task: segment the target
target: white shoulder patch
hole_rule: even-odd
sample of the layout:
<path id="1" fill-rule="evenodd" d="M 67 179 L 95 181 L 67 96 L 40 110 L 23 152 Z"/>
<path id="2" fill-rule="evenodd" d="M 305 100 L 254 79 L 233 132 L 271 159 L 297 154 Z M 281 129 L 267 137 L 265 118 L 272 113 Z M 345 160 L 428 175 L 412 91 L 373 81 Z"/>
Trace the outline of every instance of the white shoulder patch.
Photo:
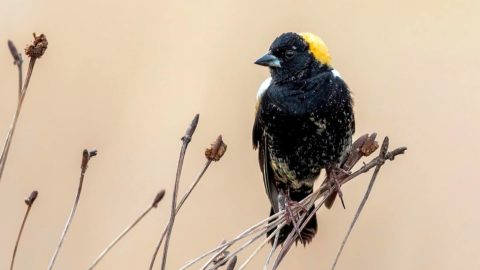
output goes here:
<path id="1" fill-rule="evenodd" d="M 334 76 L 340 78 L 342 78 L 340 73 L 335 69 L 334 69 L 331 71 Z"/>
<path id="2" fill-rule="evenodd" d="M 272 78 L 270 77 L 268 77 L 260 86 L 257 92 L 257 101 L 261 101 L 260 100 L 264 94 L 267 89 L 268 89 L 271 84 Z"/>

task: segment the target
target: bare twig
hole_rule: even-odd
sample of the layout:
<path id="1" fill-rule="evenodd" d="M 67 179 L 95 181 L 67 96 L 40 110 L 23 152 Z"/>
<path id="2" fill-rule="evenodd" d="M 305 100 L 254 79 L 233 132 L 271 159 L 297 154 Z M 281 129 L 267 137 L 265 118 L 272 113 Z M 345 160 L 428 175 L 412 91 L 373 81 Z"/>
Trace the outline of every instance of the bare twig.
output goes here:
<path id="1" fill-rule="evenodd" d="M 158 192 L 154 200 L 141 214 L 135 221 L 126 228 L 100 253 L 89 268 L 89 270 L 94 269 L 95 267 L 104 257 L 125 235 L 143 219 L 152 209 L 157 207 L 159 202 L 162 200 L 165 194 L 165 190 L 160 190 L 162 191 Z"/>
<path id="2" fill-rule="evenodd" d="M 205 156 L 207 160 L 204 166 L 198 175 L 185 194 L 184 194 L 176 208 L 175 215 L 177 215 L 183 205 L 199 182 L 212 162 L 213 161 L 219 161 L 226 151 L 227 145 L 223 142 L 221 134 L 212 145 L 205 150 Z M 162 235 L 157 245 L 153 256 L 150 265 L 150 270 L 153 269 L 154 262 L 159 249 L 166 235 L 169 224 L 167 224 L 163 231 Z"/>
<path id="3" fill-rule="evenodd" d="M 270 242 L 273 237 L 275 237 L 274 243 L 272 246 L 270 253 L 267 258 L 264 268 L 268 266 L 270 259 L 274 252 L 276 248 L 278 243 L 279 234 L 280 230 L 287 224 L 281 224 L 277 226 L 276 230 L 271 233 L 254 251 L 245 261 L 239 268 L 239 270 L 241 270 L 245 268 L 250 262 L 267 243 Z"/>
<path id="4" fill-rule="evenodd" d="M 231 240 L 201 255 L 196 258 L 191 260 L 184 265 L 178 270 L 184 270 L 188 268 L 199 261 L 210 255 L 215 253 L 214 257 L 219 253 L 231 246 L 237 242 L 249 236 L 258 233 L 263 234 L 270 228 L 266 226 L 272 225 L 271 226 L 277 225 L 277 219 L 281 216 L 281 212 L 277 213 L 261 221 L 249 228 L 244 231 Z M 271 223 L 267 225 L 264 224 L 271 221 Z"/>
<path id="5" fill-rule="evenodd" d="M 163 254 L 162 269 L 165 269 L 166 263 L 166 256 L 168 253 L 168 247 L 175 217 L 176 212 L 178 191 L 179 183 L 183 166 L 184 157 L 188 146 L 191 140 L 199 121 L 199 114 L 196 114 L 191 123 L 187 129 L 184 136 L 181 138 L 182 142 L 182 145 L 179 158 L 177 167 L 177 171 L 175 181 L 173 192 L 170 219 L 167 226 L 167 230 L 163 233 L 161 238 L 159 242 L 156 247 L 155 251 L 150 264 L 150 269 L 153 269 L 153 266 L 160 247 L 165 234 L 166 238 L 166 241 Z"/>
<path id="6" fill-rule="evenodd" d="M 269 231 L 275 228 L 274 232 L 269 235 L 255 250 L 240 267 L 242 270 L 251 260 L 276 234 L 276 230 L 282 226 L 287 225 L 284 211 L 279 211 L 278 213 L 260 222 L 249 228 L 231 240 L 226 242 L 190 261 L 185 264 L 180 270 L 185 270 L 206 257 L 211 255 L 210 259 L 203 265 L 201 269 L 216 269 L 219 265 L 224 263 L 234 256 L 250 246 Z M 299 202 L 298 206 L 292 209 L 293 215 L 298 215 L 303 212 L 300 216 L 300 231 L 305 227 L 314 215 L 324 204 L 326 200 L 335 189 L 325 181 L 317 190 Z M 344 159 L 342 164 L 342 169 L 348 172 L 358 163 L 362 157 L 370 156 L 378 147 L 378 143 L 375 141 L 376 135 L 374 132 L 371 136 L 367 134 L 361 137 L 353 144 L 349 154 Z M 393 160 L 396 156 L 405 152 L 406 148 L 402 147 L 386 153 L 383 158 L 379 156 L 373 159 L 354 172 L 344 174 L 339 179 L 341 186 L 361 174 L 368 172 L 372 168 L 383 165 L 385 160 Z M 282 247 L 275 261 L 272 269 L 276 269 L 298 236 L 293 230 L 284 242 Z M 212 262 L 221 254 L 239 241 L 248 237 L 253 237 L 235 250 L 230 250 L 229 254 L 219 261 L 218 260 L 211 266 Z M 302 210 L 312 208 L 313 206 L 315 210 L 309 213 Z M 263 266 L 268 269 L 268 262 Z"/>
<path id="7" fill-rule="evenodd" d="M 335 259 L 331 269 L 334 270 L 340 256 L 349 237 L 364 207 L 372 189 L 379 171 L 383 164 L 388 150 L 389 138 L 385 137 L 380 151 L 379 158 L 384 160 L 382 161 L 380 160 L 375 168 L 374 172 L 372 176 L 366 192 L 357 210 L 353 220 L 342 242 Z"/>
<path id="8" fill-rule="evenodd" d="M 385 160 L 393 160 L 397 155 L 402 154 L 406 151 L 406 147 L 401 147 L 394 150 L 390 152 L 385 152 L 383 155 L 383 145 L 382 147 L 382 152 L 375 158 L 355 172 L 346 177 L 341 181 L 341 185 L 342 185 L 359 175 L 367 172 L 372 168 L 379 166 L 381 167 L 385 162 Z M 321 204 L 317 205 L 310 215 L 306 218 L 302 217 L 299 219 L 304 221 L 303 222 L 300 230 L 302 230 L 311 219 L 318 210 L 323 203 L 324 199 L 334 190 L 326 185 L 322 185 L 318 190 L 309 196 L 313 196 L 313 198 L 318 198 L 323 196 L 323 200 Z M 284 245 L 278 256 L 272 269 L 276 269 L 288 251 L 296 237 L 295 238 L 295 233 L 291 232 L 284 243 Z M 363 156 L 369 155 L 379 147 L 374 145 L 371 140 L 366 140 L 364 147 L 359 149 L 361 150 Z M 353 163 L 347 166 L 353 167 L 355 164 Z M 388 138 L 386 138 L 387 144 L 388 147 Z M 308 206 L 305 207 L 309 210 Z M 358 162 L 361 159 L 357 159 Z M 375 150 L 371 150 L 374 148 Z M 352 150 L 356 151 L 355 149 Z"/>
<path id="9" fill-rule="evenodd" d="M 257 235 L 239 247 L 236 251 L 232 252 L 223 259 L 215 263 L 217 264 L 213 265 L 211 269 L 215 269 L 216 266 L 224 264 L 227 261 L 232 257 L 235 255 L 236 255 L 242 251 L 247 248 L 265 234 L 262 233 Z M 201 270 L 205 270 L 213 261 L 214 260 L 210 260 L 208 261 L 207 261 L 201 269 Z"/>
<path id="10" fill-rule="evenodd" d="M 29 65 L 25 81 L 23 87 L 21 86 L 22 82 L 22 65 L 23 61 L 20 54 L 14 45 L 13 42 L 9 41 L 8 44 L 11 53 L 14 59 L 14 64 L 18 66 L 19 72 L 19 90 L 17 103 L 17 107 L 5 141 L 0 159 L 0 181 L 1 181 L 12 140 L 16 127 L 23 103 L 28 87 L 33 70 L 36 59 L 41 57 L 44 53 L 48 46 L 48 42 L 44 33 L 37 37 L 34 33 L 34 39 L 33 44 L 28 46 L 25 50 L 26 54 L 30 57 Z"/>
<path id="11" fill-rule="evenodd" d="M 79 185 L 77 191 L 76 197 L 70 214 L 68 218 L 57 247 L 51 259 L 48 269 L 50 270 L 52 269 L 56 259 L 64 241 L 65 237 L 72 222 L 77 208 L 81 193 L 85 174 L 88 167 L 89 160 L 93 157 L 97 155 L 97 150 L 90 150 L 85 149 L 82 154 L 81 172 L 80 176 Z"/>
<path id="12" fill-rule="evenodd" d="M 27 209 L 24 216 L 20 229 L 18 234 L 13 253 L 10 266 L 10 270 L 13 270 L 15 260 L 17 251 L 22 234 L 28 216 L 32 206 L 38 195 L 38 191 L 32 191 L 30 195 L 25 200 L 25 204 L 27 205 Z"/>
<path id="13" fill-rule="evenodd" d="M 278 255 L 276 259 L 272 268 L 273 269 L 277 269 L 277 268 L 293 244 L 296 239 L 297 235 L 294 230 L 293 232 L 292 230 L 284 242 L 283 246 Z M 324 193 L 321 200 L 313 211 L 307 216 L 306 217 L 307 213 L 302 214 L 299 220 L 303 221 L 301 226 L 300 227 L 300 231 L 302 231 L 308 223 L 308 222 L 315 214 L 318 210 L 324 203 L 326 199 L 332 193 L 333 189 L 332 187 Z M 312 205 L 306 206 L 305 207 L 305 208 L 310 207 L 314 204 L 313 203 L 312 201 Z"/>

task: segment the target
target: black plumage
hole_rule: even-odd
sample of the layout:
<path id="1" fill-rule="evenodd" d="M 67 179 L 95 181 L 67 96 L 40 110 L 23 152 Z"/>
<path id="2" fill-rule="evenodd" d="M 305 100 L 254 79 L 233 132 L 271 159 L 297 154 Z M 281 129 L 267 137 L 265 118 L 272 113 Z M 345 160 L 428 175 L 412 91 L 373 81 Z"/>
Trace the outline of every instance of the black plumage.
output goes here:
<path id="1" fill-rule="evenodd" d="M 350 92 L 346 84 L 332 67 L 325 55 L 329 57 L 327 49 L 314 43 L 322 40 L 313 40 L 301 34 L 284 33 L 272 43 L 268 54 L 259 59 L 256 63 L 270 67 L 271 82 L 264 87 L 259 94 L 255 121 L 253 129 L 253 146 L 259 149 L 259 162 L 264 178 L 266 191 L 272 206 L 271 214 L 279 211 L 278 198 L 280 192 L 294 201 L 300 201 L 313 191 L 313 184 L 322 169 L 335 169 L 350 146 L 355 126 Z M 317 231 L 316 217 L 309 222 L 301 234 L 304 243 L 310 242 Z M 279 241 L 283 242 L 292 228 L 291 224 L 281 231 Z"/>

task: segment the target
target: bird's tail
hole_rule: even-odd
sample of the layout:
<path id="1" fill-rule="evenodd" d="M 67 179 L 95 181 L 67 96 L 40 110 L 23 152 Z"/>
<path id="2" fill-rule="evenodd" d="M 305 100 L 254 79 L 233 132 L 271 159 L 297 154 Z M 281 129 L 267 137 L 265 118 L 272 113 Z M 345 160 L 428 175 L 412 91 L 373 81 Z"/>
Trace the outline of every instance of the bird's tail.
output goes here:
<path id="1" fill-rule="evenodd" d="M 333 205 L 337 196 L 337 191 L 334 190 L 326 199 L 324 205 L 325 205 L 327 209 L 331 209 L 331 208 Z"/>
<path id="2" fill-rule="evenodd" d="M 296 244 L 299 240 L 304 246 L 311 242 L 317 231 L 317 224 L 316 213 L 310 220 L 302 231 L 300 232 L 301 238 L 296 238 Z M 290 233 L 294 228 L 293 224 L 286 224 L 280 231 L 278 239 L 278 244 L 282 244 L 286 239 Z M 271 235 L 275 231 L 276 227 L 267 232 L 267 237 Z M 270 211 L 270 216 L 274 215 L 275 213 L 272 207 Z M 307 215 L 314 211 L 314 207 L 311 207 Z M 271 241 L 272 245 L 275 238 L 274 236 Z M 298 224 L 299 226 L 302 224 Z"/>

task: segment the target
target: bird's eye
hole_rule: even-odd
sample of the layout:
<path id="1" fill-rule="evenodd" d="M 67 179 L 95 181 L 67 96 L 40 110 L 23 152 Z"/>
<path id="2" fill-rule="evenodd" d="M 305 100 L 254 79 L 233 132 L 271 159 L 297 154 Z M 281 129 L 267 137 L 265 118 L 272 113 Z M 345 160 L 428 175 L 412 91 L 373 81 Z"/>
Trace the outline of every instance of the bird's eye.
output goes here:
<path id="1" fill-rule="evenodd" d="M 285 57 L 288 59 L 290 59 L 295 55 L 295 51 L 293 50 L 287 50 L 285 53 Z"/>

